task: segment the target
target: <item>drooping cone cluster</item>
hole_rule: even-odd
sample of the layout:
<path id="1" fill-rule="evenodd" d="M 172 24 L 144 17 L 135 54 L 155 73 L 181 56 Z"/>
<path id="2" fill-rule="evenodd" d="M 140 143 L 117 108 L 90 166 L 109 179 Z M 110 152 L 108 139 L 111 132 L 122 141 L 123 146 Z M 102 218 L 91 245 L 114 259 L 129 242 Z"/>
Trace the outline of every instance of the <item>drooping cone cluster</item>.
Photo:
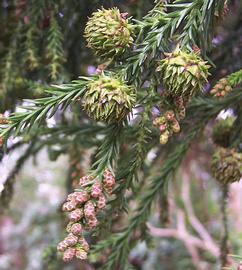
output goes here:
<path id="1" fill-rule="evenodd" d="M 180 126 L 178 121 L 177 120 L 173 111 L 168 111 L 163 115 L 154 119 L 153 124 L 156 126 L 158 126 L 161 133 L 160 138 L 160 143 L 162 144 L 166 144 L 173 133 L 178 133 L 180 130 Z"/>
<path id="2" fill-rule="evenodd" d="M 230 138 L 233 125 L 234 121 L 234 118 L 232 117 L 227 117 L 226 119 L 222 119 L 217 122 L 214 126 L 213 129 L 212 138 L 214 143 L 222 147 L 228 147 L 230 143 Z"/>
<path id="3" fill-rule="evenodd" d="M 115 184 L 115 179 L 113 175 L 110 170 L 106 169 L 103 175 L 103 180 L 98 177 L 89 176 L 85 176 L 80 179 L 80 188 L 76 191 L 68 195 L 67 199 L 62 208 L 64 211 L 69 213 L 69 222 L 66 229 L 69 234 L 65 239 L 58 244 L 57 249 L 59 252 L 63 252 L 63 261 L 69 261 L 76 257 L 77 258 L 83 260 L 87 259 L 87 253 L 89 249 L 89 245 L 83 236 L 85 231 L 90 231 L 94 229 L 98 224 L 97 213 L 104 208 L 105 208 L 106 204 L 107 198 L 112 195 L 112 191 Z"/>
<path id="4" fill-rule="evenodd" d="M 166 58 L 160 61 L 158 66 L 157 71 L 161 71 L 163 77 L 163 81 L 165 89 L 168 93 L 174 97 L 178 96 L 182 96 L 187 101 L 198 91 L 202 90 L 203 86 L 207 81 L 208 73 L 209 66 L 201 58 L 198 53 L 192 52 L 186 52 L 181 50 L 178 46 L 172 53 L 167 53 Z"/>
<path id="5" fill-rule="evenodd" d="M 129 86 L 122 80 L 113 76 L 108 76 L 104 74 L 99 75 L 101 76 L 96 77 L 87 85 L 85 93 L 83 97 L 83 106 L 88 115 L 97 121 L 103 121 L 109 123 L 117 122 L 123 119 L 131 110 L 135 103 L 136 93 L 135 95 L 135 90 L 133 87 Z"/>
<path id="6" fill-rule="evenodd" d="M 217 84 L 215 84 L 215 85 L 210 92 L 214 97 L 219 97 L 217 98 L 223 97 L 227 94 L 232 91 L 232 88 L 229 82 L 226 78 L 223 78 L 219 80 Z"/>
<path id="7" fill-rule="evenodd" d="M 84 34 L 88 43 L 88 47 L 94 50 L 96 54 L 104 58 L 112 58 L 118 56 L 122 54 L 132 45 L 133 41 L 132 34 L 133 36 L 133 27 L 126 18 L 127 13 L 121 13 L 117 8 L 107 9 L 102 8 L 92 14 L 87 23 Z"/>
<path id="8" fill-rule="evenodd" d="M 222 184 L 227 184 L 235 182 L 240 180 L 242 176 L 242 154 L 237 152 L 233 149 L 229 149 L 221 148 L 214 154 L 211 167 L 213 175 L 217 181 L 221 183 Z"/>

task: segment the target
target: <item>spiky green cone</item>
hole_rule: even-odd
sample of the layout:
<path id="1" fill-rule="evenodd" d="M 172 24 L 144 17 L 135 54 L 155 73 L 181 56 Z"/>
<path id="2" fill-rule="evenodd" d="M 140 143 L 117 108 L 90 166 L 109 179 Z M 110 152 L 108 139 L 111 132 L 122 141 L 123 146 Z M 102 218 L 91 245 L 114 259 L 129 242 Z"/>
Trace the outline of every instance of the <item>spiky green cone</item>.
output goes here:
<path id="1" fill-rule="evenodd" d="M 222 184 L 227 184 L 235 182 L 240 180 L 242 176 L 242 154 L 237 152 L 233 149 L 228 149 L 220 148 L 214 155 L 212 161 L 212 165 L 211 167 L 213 175 L 217 181 L 221 183 Z"/>
<path id="2" fill-rule="evenodd" d="M 163 78 L 164 87 L 168 93 L 175 97 L 179 97 L 180 96 L 188 100 L 198 91 L 202 90 L 203 86 L 207 81 L 209 67 L 206 62 L 202 60 L 198 54 L 193 52 L 189 53 L 181 50 L 178 46 L 175 51 L 171 53 L 166 54 L 167 57 L 159 62 L 159 67 L 158 65 L 157 71 L 161 71 Z"/>
<path id="3" fill-rule="evenodd" d="M 103 121 L 108 123 L 112 123 L 117 122 L 123 119 L 131 110 L 135 103 L 136 93 L 135 95 L 135 90 L 133 87 L 129 86 L 123 81 L 113 76 L 109 76 L 102 74 L 91 81 L 87 86 L 87 88 L 83 98 L 83 106 L 88 115 L 94 119 L 98 121 Z"/>
<path id="4" fill-rule="evenodd" d="M 121 13 L 117 8 L 107 9 L 102 8 L 92 14 L 88 21 L 85 29 L 84 34 L 88 43 L 88 47 L 94 50 L 97 55 L 103 58 L 113 58 L 122 54 L 132 45 L 133 41 L 133 27 L 126 18 L 126 13 Z"/>
<path id="5" fill-rule="evenodd" d="M 234 118 L 232 117 L 227 117 L 226 119 L 222 119 L 217 122 L 214 126 L 213 129 L 212 138 L 214 143 L 222 147 L 228 147 L 230 143 L 230 138 L 233 125 L 234 121 Z"/>

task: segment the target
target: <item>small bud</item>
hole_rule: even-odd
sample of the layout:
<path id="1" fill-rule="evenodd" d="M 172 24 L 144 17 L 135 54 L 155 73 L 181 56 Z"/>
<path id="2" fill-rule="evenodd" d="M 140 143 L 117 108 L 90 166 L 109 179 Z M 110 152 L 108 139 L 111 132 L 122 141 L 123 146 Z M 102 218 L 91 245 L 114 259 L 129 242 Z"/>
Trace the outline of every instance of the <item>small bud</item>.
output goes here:
<path id="1" fill-rule="evenodd" d="M 74 223 L 73 222 L 69 222 L 66 227 L 66 231 L 69 233 L 71 233 L 71 228 Z"/>
<path id="2" fill-rule="evenodd" d="M 87 191 L 82 191 L 80 192 L 75 192 L 76 200 L 78 203 L 83 203 L 89 200 L 90 198 L 90 197 Z"/>
<path id="3" fill-rule="evenodd" d="M 98 209 L 101 209 L 105 208 L 106 204 L 106 199 L 104 195 L 102 194 L 101 194 L 98 199 L 97 204 Z"/>
<path id="4" fill-rule="evenodd" d="M 168 142 L 169 136 L 169 132 L 164 132 L 166 133 L 161 134 L 160 139 L 160 144 L 164 145 L 165 144 Z"/>
<path id="5" fill-rule="evenodd" d="M 227 92 L 230 92 L 232 89 L 232 87 L 228 85 L 223 89 Z"/>
<path id="6" fill-rule="evenodd" d="M 165 117 L 168 121 L 172 121 L 174 119 L 175 115 L 173 111 L 168 111 L 165 113 Z"/>
<path id="7" fill-rule="evenodd" d="M 69 217 L 70 221 L 76 222 L 80 220 L 83 216 L 83 210 L 79 208 L 76 209 L 69 214 Z"/>
<path id="8" fill-rule="evenodd" d="M 103 182 L 106 188 L 107 187 L 113 187 L 115 184 L 115 179 L 113 175 L 106 175 L 104 178 Z"/>
<path id="9" fill-rule="evenodd" d="M 8 124 L 9 122 L 4 116 L 3 114 L 0 114 L 0 124 Z"/>
<path id="10" fill-rule="evenodd" d="M 71 232 L 73 235 L 77 235 L 77 236 L 81 234 L 82 230 L 82 228 L 81 224 L 77 223 L 74 223 L 71 227 Z"/>
<path id="11" fill-rule="evenodd" d="M 99 196 L 102 192 L 102 187 L 100 183 L 98 182 L 97 182 L 93 184 L 92 187 L 91 192 L 91 196 L 94 198 L 98 198 Z"/>
<path id="12" fill-rule="evenodd" d="M 78 237 L 71 233 L 65 238 L 65 240 L 68 245 L 68 246 L 72 246 L 76 244 L 78 241 Z"/>
<path id="13" fill-rule="evenodd" d="M 68 245 L 67 245 L 66 241 L 64 241 L 60 242 L 57 246 L 57 251 L 62 252 L 63 252 L 67 249 Z"/>
<path id="14" fill-rule="evenodd" d="M 179 121 L 174 122 L 172 125 L 172 129 L 174 133 L 176 133 L 180 132 L 180 126 L 178 122 Z"/>
<path id="15" fill-rule="evenodd" d="M 79 185 L 81 186 L 92 180 L 92 177 L 90 176 L 85 176 L 81 177 L 79 181 Z"/>
<path id="16" fill-rule="evenodd" d="M 69 248 L 64 252 L 63 256 L 63 260 L 66 262 L 69 262 L 70 261 L 74 258 L 76 251 L 74 248 Z"/>
<path id="17" fill-rule="evenodd" d="M 96 217 L 91 218 L 93 219 L 88 219 L 88 223 L 87 221 L 89 228 L 94 228 L 98 225 L 98 221 Z"/>
<path id="18" fill-rule="evenodd" d="M 75 209 L 76 207 L 76 202 L 74 201 L 69 201 L 65 203 L 64 202 L 62 209 L 63 211 L 68 212 L 69 212 Z"/>
<path id="19" fill-rule="evenodd" d="M 84 206 L 84 214 L 87 219 L 91 219 L 95 217 L 95 209 L 93 203 L 90 201 L 88 201 Z"/>
<path id="20" fill-rule="evenodd" d="M 83 250 L 77 250 L 75 254 L 76 258 L 81 259 L 79 260 L 83 260 L 87 259 L 87 252 Z"/>
<path id="21" fill-rule="evenodd" d="M 165 124 L 163 124 L 159 126 L 159 130 L 162 132 L 163 132 L 167 129 L 167 125 Z"/>
<path id="22" fill-rule="evenodd" d="M 84 237 L 80 237 L 82 238 L 79 238 L 78 242 L 79 242 L 81 246 L 86 252 L 89 251 L 90 247 L 89 249 L 89 244 L 88 243 Z"/>
<path id="23" fill-rule="evenodd" d="M 67 201 L 74 201 L 76 196 L 75 197 L 75 193 L 70 193 L 67 198 Z"/>

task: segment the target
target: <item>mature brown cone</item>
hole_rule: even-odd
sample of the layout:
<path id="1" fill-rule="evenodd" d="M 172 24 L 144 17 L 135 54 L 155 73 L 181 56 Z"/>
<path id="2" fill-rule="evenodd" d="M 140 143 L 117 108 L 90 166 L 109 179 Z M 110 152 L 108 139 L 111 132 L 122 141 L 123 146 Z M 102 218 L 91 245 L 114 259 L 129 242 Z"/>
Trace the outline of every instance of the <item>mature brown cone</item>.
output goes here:
<path id="1" fill-rule="evenodd" d="M 212 163 L 211 167 L 213 175 L 217 181 L 221 183 L 222 184 L 227 184 L 235 182 L 240 180 L 242 176 L 242 153 L 237 153 L 234 149 L 230 149 L 220 148 L 214 155 L 212 161 Z"/>

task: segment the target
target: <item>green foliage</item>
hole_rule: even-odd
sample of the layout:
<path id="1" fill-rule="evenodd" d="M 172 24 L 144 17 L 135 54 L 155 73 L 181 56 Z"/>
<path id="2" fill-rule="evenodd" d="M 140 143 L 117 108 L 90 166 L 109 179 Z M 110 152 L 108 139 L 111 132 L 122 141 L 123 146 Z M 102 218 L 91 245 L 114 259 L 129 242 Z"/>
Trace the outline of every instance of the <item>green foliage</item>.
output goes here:
<path id="1" fill-rule="evenodd" d="M 242 69 L 240 70 L 239 70 L 229 75 L 227 78 L 229 82 L 232 87 L 236 86 L 242 83 Z"/>
<path id="2" fill-rule="evenodd" d="M 47 38 L 46 55 L 47 60 L 51 63 L 48 65 L 50 72 L 50 76 L 52 80 L 52 81 L 56 81 L 63 66 L 62 65 L 65 61 L 65 59 L 63 47 L 63 38 L 60 26 L 59 26 L 57 21 L 55 17 L 53 15 L 50 20 L 50 26 Z"/>
<path id="3" fill-rule="evenodd" d="M 167 195 L 168 185 L 175 175 L 191 145 L 199 136 L 211 119 L 215 118 L 222 110 L 233 109 L 235 116 L 234 132 L 230 138 L 235 149 L 241 142 L 240 134 L 242 114 L 240 108 L 242 97 L 240 86 L 242 79 L 241 70 L 231 74 L 226 77 L 234 89 L 220 100 L 199 92 L 186 107 L 187 115 L 180 123 L 182 134 L 173 136 L 166 146 L 159 146 L 159 133 L 152 124 L 154 119 L 170 106 L 167 93 L 173 91 L 179 96 L 185 95 L 190 98 L 203 88 L 208 76 L 208 68 L 203 58 L 208 57 L 215 25 L 221 16 L 225 1 L 215 0 L 174 1 L 164 5 L 159 2 L 141 21 L 131 19 L 136 37 L 134 42 L 129 32 L 125 45 L 134 43 L 130 51 L 118 50 L 119 60 L 103 64 L 106 70 L 100 75 L 81 77 L 71 82 L 58 85 L 44 86 L 54 81 L 68 80 L 80 73 L 86 73 L 85 67 L 81 72 L 80 63 L 76 64 L 76 53 L 80 48 L 75 43 L 84 44 L 83 37 L 79 38 L 79 28 L 74 28 L 78 34 L 72 32 L 73 25 L 84 28 L 87 17 L 72 10 L 82 5 L 72 1 L 73 6 L 70 11 L 65 4 L 46 0 L 42 1 L 31 2 L 27 13 L 31 22 L 26 24 L 23 20 L 26 11 L 20 12 L 22 20 L 16 23 L 23 32 L 24 37 L 12 37 L 6 42 L 12 46 L 5 53 L 4 67 L 1 80 L 5 98 L 18 88 L 33 89 L 29 99 L 24 100 L 28 104 L 21 107 L 24 111 L 12 113 L 9 118 L 10 123 L 0 126 L 0 136 L 7 140 L 12 136 L 30 143 L 30 147 L 19 160 L 9 179 L 13 179 L 25 160 L 44 146 L 48 146 L 53 159 L 61 153 L 67 153 L 73 143 L 83 149 L 93 149 L 92 163 L 90 171 L 93 175 L 101 176 L 107 167 L 114 171 L 118 183 L 115 189 L 116 196 L 110 199 L 108 213 L 114 208 L 129 211 L 130 205 L 126 193 L 127 189 L 131 194 L 131 198 L 137 205 L 135 212 L 129 218 L 121 230 L 94 245 L 91 253 L 96 256 L 105 249 L 112 251 L 102 269 L 129 269 L 128 256 L 130 251 L 140 239 L 148 240 L 146 224 L 152 211 L 152 206 L 160 194 Z M 92 18 L 85 33 L 90 46 L 99 51 L 98 55 L 111 57 L 116 56 L 116 48 L 118 36 L 106 42 L 107 36 L 99 38 L 103 31 L 95 33 L 93 28 L 101 26 L 94 24 Z M 177 57 L 170 63 L 170 57 L 164 59 L 164 53 L 171 53 L 177 43 L 181 47 Z M 162 161 L 161 165 L 156 159 L 147 161 L 147 156 L 153 150 Z M 16 63 L 16 59 L 28 65 L 29 71 L 20 70 Z M 55 127 L 47 127 L 48 119 L 55 117 Z M 162 60 L 164 78 L 157 71 L 157 67 Z M 19 44 L 24 44 L 23 57 L 20 57 Z M 106 27 L 106 22 L 98 17 L 99 23 L 102 27 Z M 107 122 L 108 124 L 94 122 L 88 115 L 95 120 Z M 130 119 L 126 117 L 129 111 L 134 114 Z M 134 237 L 138 230 L 140 234 L 139 240 Z M 83 1 L 90 5 L 96 1 Z M 61 11 L 65 12 L 63 18 L 59 15 Z M 40 47 L 35 47 L 36 42 L 40 42 Z M 54 151 L 55 145 L 59 146 L 58 151 Z M 27 92 L 17 98 L 26 97 Z M 14 110 L 16 100 L 10 108 Z M 82 59 L 90 57 L 89 52 Z M 82 103 L 86 111 L 81 111 Z M 115 220 L 110 216 L 110 224 Z M 133 88 L 136 89 L 136 102 Z M 201 57 L 196 53 L 201 52 Z M 6 185 L 12 181 L 8 180 Z"/>

